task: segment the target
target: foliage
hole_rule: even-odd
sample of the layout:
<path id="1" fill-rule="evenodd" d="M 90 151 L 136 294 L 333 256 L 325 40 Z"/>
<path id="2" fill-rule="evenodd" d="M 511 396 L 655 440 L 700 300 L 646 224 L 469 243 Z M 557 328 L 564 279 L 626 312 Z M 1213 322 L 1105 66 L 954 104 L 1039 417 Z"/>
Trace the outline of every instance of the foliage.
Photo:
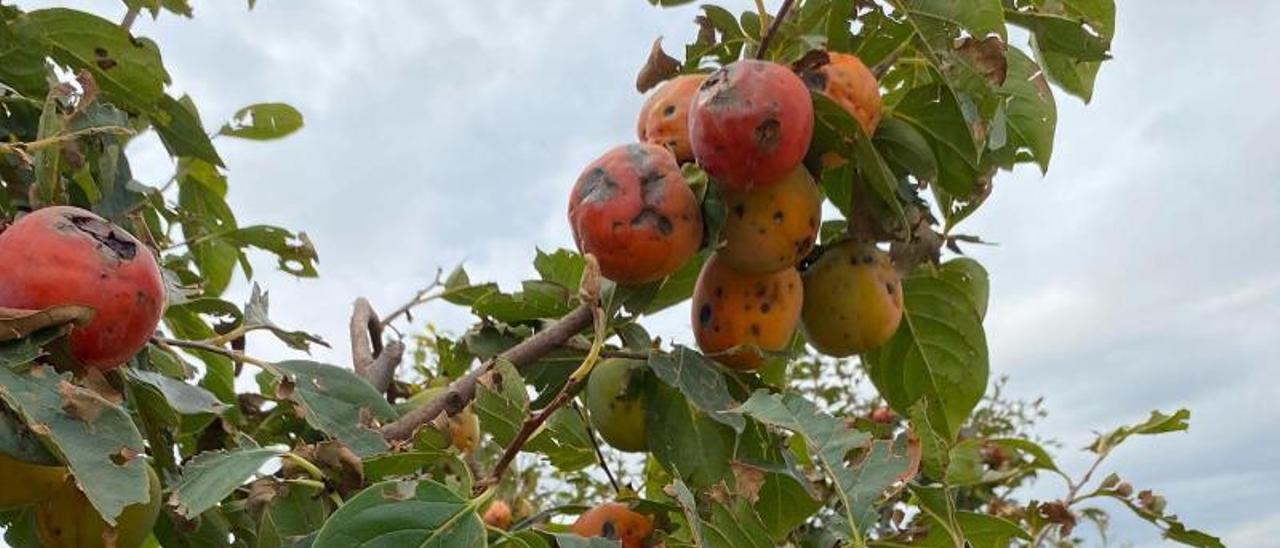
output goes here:
<path id="1" fill-rule="evenodd" d="M 128 29 L 137 14 L 192 16 L 187 0 L 125 0 L 131 14 L 121 25 L 81 10 L 0 8 L 0 226 L 35 208 L 66 203 L 91 210 L 134 233 L 158 255 L 167 280 L 169 304 L 160 333 L 126 367 L 97 376 L 55 371 L 43 348 L 55 349 L 67 331 L 58 321 L 31 329 L 30 320 L 0 315 L 0 331 L 18 333 L 0 345 L 0 451 L 26 461 L 67 464 L 96 510 L 111 523 L 125 506 L 147 499 L 146 465 L 162 472 L 166 504 L 152 539 L 164 546 L 339 546 L 353 542 L 464 546 L 610 546 L 565 534 L 564 519 L 607 497 L 625 501 L 657 523 L 656 540 L 671 546 L 795 545 L 974 546 L 1070 544 L 1079 518 L 1106 524 L 1097 499 L 1113 499 L 1156 526 L 1166 538 L 1195 546 L 1221 546 L 1220 540 L 1182 525 L 1161 497 L 1110 476 L 1094 481 L 1097 464 L 1077 479 L 1062 471 L 1031 430 L 1042 406 L 1005 399 L 990 381 L 985 332 L 987 273 L 972 258 L 941 259 L 980 239 L 954 230 L 983 205 L 997 172 L 1025 163 L 1049 169 L 1058 112 L 1050 84 L 1087 101 L 1115 30 L 1113 0 L 801 0 L 778 22 L 762 10 L 735 14 L 717 6 L 685 7 L 701 30 L 678 61 L 650 79 L 703 71 L 757 54 L 782 64 L 803 64 L 815 50 L 855 53 L 875 71 L 884 91 L 885 119 L 874 136 L 822 94 L 814 94 L 817 125 L 810 157 L 834 151 L 853 161 L 820 177 L 825 196 L 844 217 L 824 227 L 824 243 L 855 222 L 888 246 L 899 265 L 915 266 L 905 281 L 906 316 L 890 343 L 856 360 L 833 360 L 804 353 L 802 336 L 759 375 L 729 371 L 691 348 L 664 346 L 642 326 L 645 317 L 688 300 L 704 254 L 664 280 L 629 288 L 598 278 L 590 261 L 570 251 L 538 252 L 533 264 L 539 276 L 509 294 L 456 268 L 385 318 L 357 308 L 351 368 L 300 360 L 271 363 L 245 353 L 244 334 L 265 330 L 301 352 L 324 340 L 271 322 L 267 294 L 256 289 L 244 307 L 221 298 L 234 278 L 254 279 L 250 250 L 274 258 L 277 268 L 300 277 L 316 277 L 317 253 L 305 234 L 267 225 L 242 225 L 225 200 L 231 187 L 215 139 L 277 140 L 303 128 L 303 115 L 284 103 L 249 104 L 213 132 L 205 128 L 193 97 L 174 97 L 159 46 Z M 598 447 L 575 395 L 599 354 L 644 358 L 649 453 L 626 457 Z M 457 339 L 433 330 L 415 339 L 413 370 L 389 382 L 405 346 L 385 328 L 431 300 L 468 308 L 477 322 Z M 153 130 L 177 166 L 170 179 L 156 186 L 134 179 L 125 146 Z M 1103 434 L 1089 447 L 1099 462 L 1133 436 L 1185 430 L 1189 414 L 1183 410 Z M 460 446 L 451 419 L 472 401 L 486 438 L 475 451 Z M 1068 491 L 1050 502 L 1016 499 L 1018 487 L 1036 476 L 1060 476 Z M 685 166 L 714 235 L 724 206 L 694 165 Z M 496 497 L 513 502 L 517 522 L 509 532 L 485 527 L 478 515 Z M 10 545 L 34 546 L 29 512 L 0 513 Z M 1031 36 L 1024 48 L 1008 42 L 1010 24 Z M 441 396 L 412 401 L 414 393 L 447 386 Z M 612 490 L 598 475 L 627 470 Z M 649 0 L 667 8 L 689 0 Z"/>

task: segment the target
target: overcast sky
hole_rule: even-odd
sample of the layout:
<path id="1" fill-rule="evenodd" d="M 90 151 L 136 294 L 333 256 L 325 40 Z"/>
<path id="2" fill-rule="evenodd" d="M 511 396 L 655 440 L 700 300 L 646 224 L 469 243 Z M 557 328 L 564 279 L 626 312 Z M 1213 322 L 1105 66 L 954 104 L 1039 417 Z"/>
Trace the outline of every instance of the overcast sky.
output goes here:
<path id="1" fill-rule="evenodd" d="M 972 251 L 992 272 L 992 304 L 987 323 L 994 374 L 1008 373 L 1015 396 L 1045 396 L 1051 413 L 1042 431 L 1068 444 L 1059 463 L 1077 473 L 1087 464 L 1075 449 L 1089 442 L 1090 431 L 1142 420 L 1152 410 L 1193 409 L 1191 432 L 1128 442 L 1111 466 L 1137 486 L 1163 493 L 1188 524 L 1223 536 L 1230 546 L 1277 546 L 1280 512 L 1274 500 L 1280 480 L 1280 441 L 1262 428 L 1280 424 L 1280 373 L 1273 362 L 1280 342 L 1280 155 L 1274 130 L 1280 123 L 1280 77 L 1273 39 L 1280 34 L 1280 1 L 1120 1 L 1114 59 L 1103 68 L 1091 106 L 1058 93 L 1059 129 L 1050 174 L 1029 170 L 998 176 L 993 198 L 963 229 L 1001 245 Z M 195 20 L 141 18 L 134 30 L 158 40 L 176 89 L 196 98 L 207 125 L 218 126 L 241 106 L 260 101 L 287 101 L 305 113 L 306 128 L 287 140 L 265 144 L 224 139 L 219 144 L 231 178 L 230 202 L 244 224 L 269 223 L 307 231 L 320 250 L 321 279 L 301 281 L 267 271 L 270 263 L 258 260 L 277 323 L 319 332 L 337 349 L 316 357 L 345 364 L 347 319 L 353 298 L 364 295 L 384 311 L 401 303 L 442 268 L 466 261 L 474 280 L 496 280 L 508 287 L 532 275 L 532 251 L 573 245 L 564 217 L 565 195 L 583 166 L 611 146 L 634 139 L 635 114 L 642 101 L 632 84 L 653 37 L 663 34 L 674 52 L 692 36 L 695 7 L 660 10 L 641 0 L 434 2 L 407 0 L 368 2 L 262 0 L 252 13 L 240 2 L 197 2 Z M 136 177 L 158 186 L 174 168 L 153 136 L 132 146 Z M 1113 544 L 1160 545 L 1155 530 L 1113 506 Z M 650 323 L 667 340 L 690 340 L 686 307 Z M 464 311 L 436 306 L 422 316 L 456 332 L 470 324 Z M 271 359 L 287 355 L 257 338 L 253 350 Z M 1061 486 L 1047 483 L 1038 492 L 1061 496 Z M 243 301 L 244 284 L 231 297 Z"/>

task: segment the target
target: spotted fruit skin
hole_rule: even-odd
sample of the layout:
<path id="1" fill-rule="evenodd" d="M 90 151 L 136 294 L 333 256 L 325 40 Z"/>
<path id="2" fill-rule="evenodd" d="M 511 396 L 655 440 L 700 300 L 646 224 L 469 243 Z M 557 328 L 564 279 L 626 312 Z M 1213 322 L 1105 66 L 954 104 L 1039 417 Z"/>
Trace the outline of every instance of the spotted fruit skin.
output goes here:
<path id="1" fill-rule="evenodd" d="M 498 500 L 493 502 L 483 515 L 483 520 L 486 525 L 503 530 L 509 530 L 512 524 L 513 518 L 511 507 L 505 502 Z"/>
<path id="2" fill-rule="evenodd" d="M 641 452 L 647 450 L 645 418 L 647 403 L 640 385 L 643 372 L 646 366 L 642 360 L 612 358 L 601 361 L 593 369 L 586 388 L 591 424 L 610 445 L 622 451 Z"/>
<path id="3" fill-rule="evenodd" d="M 28 463 L 0 453 L 0 511 L 10 510 L 38 503 L 46 499 L 54 492 L 55 488 L 61 485 L 68 472 L 66 468 L 61 466 L 50 466 Z"/>
<path id="4" fill-rule="evenodd" d="M 630 510 L 626 505 L 619 503 L 605 503 L 580 515 L 571 528 L 572 533 L 584 537 L 601 537 L 609 539 L 618 540 L 623 548 L 643 548 L 653 529 L 652 521 L 648 516 Z"/>
<path id="5" fill-rule="evenodd" d="M 725 365 L 740 370 L 753 370 L 763 365 L 767 357 L 763 351 L 782 351 L 788 348 L 798 323 L 804 297 L 802 281 L 798 272 L 792 268 L 762 274 L 741 272 L 730 267 L 718 251 L 710 257 L 702 269 L 694 289 L 692 308 L 692 321 L 695 337 L 699 347 L 704 353 Z"/>
<path id="6" fill-rule="evenodd" d="M 622 284 L 639 284 L 658 280 L 674 272 L 694 255 L 701 243 L 703 228 L 701 213 L 697 199 L 683 177 L 673 155 L 664 148 L 650 144 L 632 144 L 613 148 L 588 166 L 579 178 L 571 194 L 568 217 L 578 250 L 596 255 L 603 276 Z"/>
<path id="7" fill-rule="evenodd" d="M 165 294 L 158 265 L 152 253 L 132 235 L 91 212 L 74 207 L 58 206 L 38 210 L 20 219 L 0 235 L 0 288 L 0 308 L 43 309 L 59 305 L 83 305 L 95 309 L 95 316 L 86 326 L 75 328 L 69 336 L 71 355 L 85 365 L 104 370 L 115 368 L 132 358 L 154 334 L 165 306 Z"/>
<path id="8" fill-rule="evenodd" d="M 822 194 L 806 168 L 802 165 L 797 167 L 778 184 L 743 192 L 725 192 L 723 196 L 728 212 L 723 231 L 724 245 L 720 250 L 724 260 L 736 270 L 754 273 L 768 273 L 792 267 L 809 254 L 817 237 L 821 220 Z"/>
<path id="9" fill-rule="evenodd" d="M 637 126 L 637 132 L 639 141 L 665 147 L 673 153 L 677 161 L 682 163 L 692 161 L 694 157 L 690 142 L 688 125 L 690 105 L 700 86 L 706 78 L 705 74 L 682 75 L 663 83 L 646 101 L 641 109 Z"/>
<path id="10" fill-rule="evenodd" d="M 812 102 L 805 84 L 788 68 L 767 61 L 743 60 L 727 65 L 709 76 L 699 89 L 691 108 L 689 121 L 692 149 L 696 160 L 714 180 L 725 188 L 739 191 L 776 184 L 803 160 L 812 138 L 814 119 Z"/>
<path id="11" fill-rule="evenodd" d="M 161 485 L 155 471 L 148 467 L 150 500 L 127 506 L 118 518 L 116 527 L 112 530 L 97 512 L 70 476 L 54 491 L 51 497 L 37 505 L 35 510 L 37 536 L 45 548 L 138 548 L 149 537 L 159 513 L 161 500 Z"/>
<path id="12" fill-rule="evenodd" d="M 882 100 L 877 79 L 872 71 L 855 55 L 837 52 L 828 52 L 829 63 L 804 72 L 803 79 L 810 88 L 825 94 L 842 107 L 858 121 L 867 135 L 874 135 L 882 114 Z"/>
<path id="13" fill-rule="evenodd" d="M 901 282 L 887 254 L 871 245 L 845 241 L 825 251 L 804 274 L 805 295 L 802 322 L 809 343 L 825 355 L 841 357 L 867 352 L 887 342 L 897 330 L 903 314 L 903 298 Z"/>
<path id="14" fill-rule="evenodd" d="M 451 441 L 454 447 L 464 453 L 471 453 L 479 446 L 481 433 L 478 416 L 472 411 L 471 407 L 467 406 L 455 416 L 449 417 Z"/>

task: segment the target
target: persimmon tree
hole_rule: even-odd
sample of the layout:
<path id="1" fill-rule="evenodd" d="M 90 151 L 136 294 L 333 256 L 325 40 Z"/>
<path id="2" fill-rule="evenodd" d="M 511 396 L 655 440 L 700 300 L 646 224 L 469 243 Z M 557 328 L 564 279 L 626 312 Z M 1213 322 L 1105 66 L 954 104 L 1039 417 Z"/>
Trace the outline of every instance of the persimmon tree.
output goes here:
<path id="1" fill-rule="evenodd" d="M 1184 526 L 1162 497 L 1101 471 L 1104 458 L 1130 437 L 1186 430 L 1190 413 L 1183 409 L 1105 431 L 1087 448 L 1096 458 L 1088 470 L 1064 471 L 1029 430 L 1040 407 L 1006 399 L 991 380 L 986 340 L 987 272 L 963 250 L 983 241 L 962 227 L 993 191 L 996 175 L 1025 163 L 1049 169 L 1057 117 L 1054 88 L 1087 101 L 1115 31 L 1112 0 L 789 0 L 740 13 L 680 0 L 649 0 L 692 17 L 698 36 L 675 56 L 637 43 L 638 91 L 653 90 L 638 117 L 637 144 L 624 138 L 565 187 L 576 250 L 535 251 L 532 278 L 513 293 L 471 278 L 462 266 L 441 274 L 403 304 L 380 307 L 353 295 L 350 364 L 262 360 L 244 342 L 248 332 L 267 331 L 300 353 L 325 342 L 305 328 L 273 324 L 266 294 L 256 286 L 243 306 L 223 298 L 234 278 L 253 281 L 256 256 L 299 278 L 317 276 L 317 252 L 304 232 L 240 222 L 225 200 L 231 186 L 216 139 L 274 140 L 301 129 L 303 114 L 283 103 L 249 104 L 223 125 L 206 127 L 191 96 L 174 97 L 158 44 L 131 31 L 136 17 L 192 16 L 187 0 L 125 0 L 120 22 L 78 10 L 0 7 L 0 228 L 0 352 L 0 518 L 11 546 L 614 546 L 1033 546 L 1077 544 L 1078 521 L 1106 522 L 1105 499 L 1152 523 L 1164 538 L 1195 546 L 1221 546 L 1219 539 Z M 167 181 L 138 181 L 130 171 L 129 142 L 148 131 L 158 136 L 177 166 Z M 477 320 L 465 333 L 409 332 L 414 312 L 429 304 L 468 308 Z M 689 307 L 693 334 L 650 333 L 645 318 L 672 307 Z M 1019 490 L 1035 477 L 1063 483 L 1061 498 L 1029 501 Z M 163 298 L 144 290 L 155 267 L 162 274 Z M 662 343 L 674 337 L 698 342 L 698 348 Z M 165 303 L 161 321 L 149 315 L 157 298 Z M 118 294 L 148 306 L 121 306 Z"/>

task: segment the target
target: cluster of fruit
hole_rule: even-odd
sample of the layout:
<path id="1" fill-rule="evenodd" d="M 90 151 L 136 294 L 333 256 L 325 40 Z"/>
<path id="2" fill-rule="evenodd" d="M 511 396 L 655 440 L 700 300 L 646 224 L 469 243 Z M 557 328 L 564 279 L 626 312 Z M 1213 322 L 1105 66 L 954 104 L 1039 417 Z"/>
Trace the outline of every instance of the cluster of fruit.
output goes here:
<path id="1" fill-rule="evenodd" d="M 69 355 L 60 357 L 69 368 L 113 369 L 132 359 L 154 334 L 165 308 L 165 294 L 159 267 L 152 252 L 123 229 L 86 210 L 72 207 L 48 207 L 26 215 L 0 234 L 0 307 L 23 310 L 40 310 L 69 305 L 85 306 L 95 311 L 90 321 L 73 329 L 68 338 Z M 109 527 L 76 484 L 66 467 L 26 463 L 0 453 L 0 510 L 34 505 L 35 529 L 43 547 L 115 546 L 122 548 L 139 547 L 148 537 L 157 518 L 161 500 L 161 485 L 155 471 L 146 465 L 150 486 L 149 501 L 126 507 L 114 527 Z"/>
<path id="2" fill-rule="evenodd" d="M 579 251 L 596 255 L 603 275 L 623 285 L 653 282 L 670 275 L 695 256 L 704 243 L 703 208 L 681 171 L 681 163 L 694 162 L 705 171 L 727 207 L 723 229 L 698 277 L 692 300 L 692 328 L 703 353 L 728 367 L 746 371 L 758 369 L 772 354 L 788 350 L 798 327 L 816 349 L 831 356 L 847 356 L 868 351 L 886 342 L 896 331 L 902 315 L 902 284 L 887 254 L 870 241 L 848 238 L 815 252 L 824 194 L 805 163 L 813 137 L 814 113 L 810 89 L 824 93 L 853 116 L 868 135 L 873 134 L 881 114 L 880 90 L 874 75 L 856 56 L 831 52 L 824 63 L 798 72 L 769 61 L 741 60 L 709 74 L 687 74 L 665 82 L 644 104 L 638 122 L 639 143 L 615 147 L 589 165 L 579 178 L 570 195 L 569 221 Z M 592 423 L 610 445 L 625 451 L 646 450 L 645 401 L 639 378 L 645 371 L 643 362 L 611 358 L 598 364 L 588 381 L 586 395 Z M 814 168 L 844 164 L 848 159 L 826 156 Z M 624 508 L 610 507 L 616 518 L 634 521 Z M 603 534 L 585 525 L 574 530 Z M 797 267 L 809 262 L 803 273 Z"/>

